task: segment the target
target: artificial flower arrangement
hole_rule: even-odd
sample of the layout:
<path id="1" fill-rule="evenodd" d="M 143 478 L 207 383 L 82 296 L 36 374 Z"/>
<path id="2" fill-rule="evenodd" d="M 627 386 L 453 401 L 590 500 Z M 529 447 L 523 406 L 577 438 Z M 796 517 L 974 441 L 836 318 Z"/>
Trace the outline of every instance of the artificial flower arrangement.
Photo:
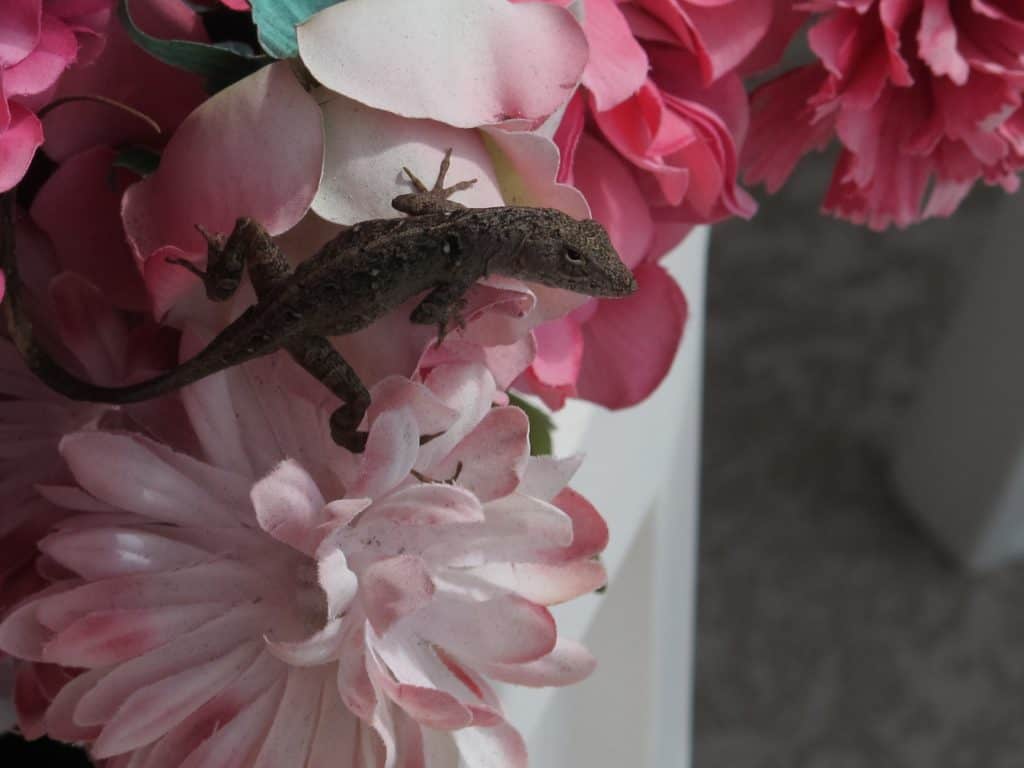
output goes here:
<path id="1" fill-rule="evenodd" d="M 545 419 L 515 393 L 530 394 L 556 410 L 570 397 L 622 409 L 646 399 L 667 373 L 687 322 L 685 296 L 659 261 L 697 225 L 756 212 L 738 177 L 776 190 L 805 153 L 837 142 L 841 148 L 824 209 L 878 229 L 952 213 L 977 180 L 1015 190 L 1024 160 L 1024 8 L 1010 0 L 226 0 L 6 0 L 0 7 L 0 179 L 6 334 L 0 344 L 0 652 L 12 670 L 20 734 L 82 744 L 99 765 L 144 768 L 183 766 L 526 766 L 526 745 L 503 711 L 490 680 L 528 686 L 565 686 L 585 678 L 596 662 L 578 643 L 560 637 L 548 607 L 601 588 L 608 531 L 598 511 L 569 485 L 581 458 L 553 458 Z M 367 222 L 390 228 L 392 200 L 435 172 L 449 151 L 452 188 L 451 200 L 472 208 L 529 207 L 598 222 L 635 281 L 628 297 L 599 298 L 495 273 L 473 283 L 440 327 L 410 321 L 423 296 L 400 302 L 355 332 L 331 337 L 327 354 L 341 355 L 368 390 L 361 445 L 338 445 L 329 418 L 341 402 L 282 350 L 219 370 L 163 397 L 115 406 L 54 393 L 21 340 L 26 328 L 64 371 L 103 388 L 132 384 L 187 362 L 260 298 L 248 282 L 224 302 L 209 302 L 201 276 L 240 218 L 257 223 L 292 268 L 307 262 L 328 242 L 349 242 Z M 777 75 L 780 54 L 805 28 L 814 62 Z M 773 75 L 749 94 L 743 79 L 771 70 Z"/>

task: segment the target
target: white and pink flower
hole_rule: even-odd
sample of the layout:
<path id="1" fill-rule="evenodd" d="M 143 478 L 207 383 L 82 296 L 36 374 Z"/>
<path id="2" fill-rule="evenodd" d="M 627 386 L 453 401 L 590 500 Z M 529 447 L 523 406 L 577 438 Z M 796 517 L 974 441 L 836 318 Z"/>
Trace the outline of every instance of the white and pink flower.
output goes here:
<path id="1" fill-rule="evenodd" d="M 422 383 L 391 377 L 376 386 L 366 453 L 357 457 L 332 444 L 326 425 L 330 405 L 295 396 L 279 383 L 284 357 L 275 357 L 199 382 L 183 395 L 200 448 L 194 457 L 139 434 L 93 430 L 67 436 L 60 445 L 73 482 L 49 490 L 51 500 L 77 511 L 41 542 L 52 584 L 17 607 L 0 626 L 0 649 L 22 660 L 82 671 L 62 678 L 41 716 L 41 727 L 58 739 L 86 742 L 94 755 L 117 765 L 154 766 L 417 765 L 457 753 L 469 766 L 526 765 L 524 743 L 504 718 L 486 677 L 528 685 L 564 685 L 586 676 L 594 662 L 579 646 L 559 638 L 547 607 L 601 586 L 604 569 L 592 558 L 606 545 L 607 527 L 588 503 L 565 486 L 578 462 L 529 458 L 527 421 L 521 410 L 493 404 L 504 399 L 485 367 L 471 363 L 438 366 Z"/>

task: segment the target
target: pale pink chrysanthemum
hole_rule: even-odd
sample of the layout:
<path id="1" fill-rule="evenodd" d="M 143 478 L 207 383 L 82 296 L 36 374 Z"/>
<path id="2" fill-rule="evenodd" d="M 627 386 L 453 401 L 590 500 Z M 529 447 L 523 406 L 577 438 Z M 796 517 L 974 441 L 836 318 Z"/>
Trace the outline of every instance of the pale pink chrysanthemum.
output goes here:
<path id="1" fill-rule="evenodd" d="M 574 643 L 559 641 L 547 606 L 593 589 L 603 583 L 603 569 L 592 557 L 604 547 L 608 531 L 593 508 L 565 486 L 577 463 L 528 457 L 528 426 L 523 412 L 505 405 L 490 373 L 481 364 L 443 364 L 418 383 L 390 377 L 374 387 L 367 450 L 356 457 L 333 444 L 326 425 L 331 402 L 313 402 L 282 388 L 279 355 L 203 380 L 182 394 L 200 448 L 193 457 L 138 434 L 94 431 L 69 435 L 60 446 L 75 483 L 51 494 L 80 512 L 40 543 L 41 551 L 68 574 L 18 607 L 0 626 L 0 649 L 19 658 L 83 671 L 56 692 L 42 719 L 54 738 L 86 743 L 94 756 L 116 766 L 415 766 L 449 764 L 456 755 L 468 766 L 526 765 L 524 742 L 505 720 L 486 677 L 537 686 L 577 681 L 592 669 L 592 659 Z"/>
<path id="2" fill-rule="evenodd" d="M 1024 7 L 1010 0 L 814 0 L 805 6 L 822 14 L 809 34 L 811 46 L 821 61 L 793 71 L 763 86 L 753 97 L 753 121 L 745 158 L 749 183 L 764 182 L 769 191 L 779 188 L 805 153 L 825 146 L 834 134 L 843 146 L 823 207 L 843 218 L 878 229 L 951 214 L 978 180 L 1014 191 L 1020 183 L 1017 174 L 1024 165 L 1024 114 L 1021 109 L 1024 86 Z"/>

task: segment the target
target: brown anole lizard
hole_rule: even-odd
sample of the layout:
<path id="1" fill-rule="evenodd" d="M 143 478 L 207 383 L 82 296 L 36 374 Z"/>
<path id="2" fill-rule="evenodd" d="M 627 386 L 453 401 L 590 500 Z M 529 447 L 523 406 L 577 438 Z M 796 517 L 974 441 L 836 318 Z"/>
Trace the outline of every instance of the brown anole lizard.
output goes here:
<path id="1" fill-rule="evenodd" d="M 112 403 L 131 403 L 157 397 L 229 367 L 283 349 L 345 403 L 333 412 L 329 423 L 335 441 L 353 451 L 363 450 L 366 434 L 357 431 L 371 398 L 364 384 L 326 337 L 356 332 L 418 294 L 426 294 L 410 315 L 413 323 L 439 325 L 441 339 L 450 324 L 460 324 L 464 293 L 480 278 L 494 273 L 598 297 L 623 297 L 637 289 L 632 273 L 621 261 L 602 226 L 593 220 L 578 221 L 555 209 L 512 206 L 471 209 L 448 199 L 454 192 L 469 187 L 475 179 L 444 188 L 451 150 L 447 151 L 434 186 L 429 190 L 408 169 L 404 169 L 418 192 L 397 196 L 391 204 L 408 217 L 365 221 L 343 231 L 294 270 L 259 223 L 240 218 L 228 237 L 205 234 L 209 244 L 207 269 L 203 272 L 187 261 L 176 262 L 201 278 L 209 298 L 220 302 L 234 295 L 246 266 L 258 300 L 209 342 L 202 351 L 164 374 L 124 387 L 101 387 L 82 380 L 63 368 L 37 343 L 22 306 L 14 252 L 13 196 L 4 200 L 0 256 L 8 284 L 4 304 L 9 333 L 30 369 L 49 387 L 72 400 Z"/>

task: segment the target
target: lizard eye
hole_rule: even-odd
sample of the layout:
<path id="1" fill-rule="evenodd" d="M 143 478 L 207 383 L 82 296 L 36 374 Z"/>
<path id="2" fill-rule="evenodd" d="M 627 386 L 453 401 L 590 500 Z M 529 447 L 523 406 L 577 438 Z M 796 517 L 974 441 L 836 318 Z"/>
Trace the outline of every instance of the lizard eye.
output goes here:
<path id="1" fill-rule="evenodd" d="M 584 256 L 580 253 L 572 248 L 566 247 L 563 253 L 563 257 L 568 262 L 575 265 L 581 265 L 586 262 Z"/>

